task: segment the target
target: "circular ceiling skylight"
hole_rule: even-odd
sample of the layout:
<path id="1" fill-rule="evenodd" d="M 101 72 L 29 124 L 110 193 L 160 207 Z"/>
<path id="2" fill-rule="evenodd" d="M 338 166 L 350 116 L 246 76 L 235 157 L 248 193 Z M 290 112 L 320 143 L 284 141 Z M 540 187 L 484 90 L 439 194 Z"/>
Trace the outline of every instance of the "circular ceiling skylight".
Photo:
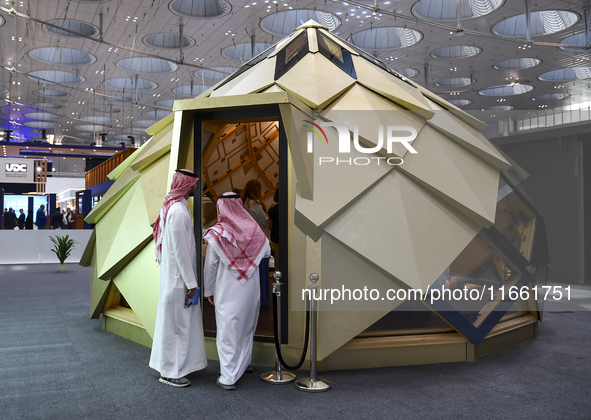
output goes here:
<path id="1" fill-rule="evenodd" d="M 134 57 L 120 60 L 116 64 L 117 67 L 123 70 L 136 73 L 153 74 L 169 73 L 178 70 L 178 65 L 172 62 L 166 60 L 150 57 Z"/>
<path id="2" fill-rule="evenodd" d="M 176 33 L 154 33 L 156 34 L 151 34 L 144 37 L 143 41 L 146 45 L 157 48 L 175 49 L 179 49 L 181 45 L 181 39 L 180 34 Z M 195 45 L 196 41 L 192 38 L 187 36 L 183 36 L 183 48 L 189 48 Z"/>
<path id="3" fill-rule="evenodd" d="M 175 99 L 164 99 L 166 100 L 161 100 L 156 102 L 156 105 L 172 109 L 173 108 L 174 100 Z"/>
<path id="4" fill-rule="evenodd" d="M 515 107 L 507 105 L 503 105 L 501 106 L 494 106 L 483 108 L 483 110 L 500 111 L 506 111 L 511 110 Z"/>
<path id="5" fill-rule="evenodd" d="M 272 46 L 272 44 L 262 43 L 255 43 L 255 49 L 254 56 L 252 54 L 252 47 L 251 43 L 242 43 L 227 47 L 223 49 L 221 54 L 225 57 L 232 60 L 239 61 L 244 63 L 250 60 L 254 57 L 258 55 Z"/>
<path id="6" fill-rule="evenodd" d="M 431 55 L 433 58 L 440 59 L 461 59 L 473 57 L 481 53 L 482 49 L 476 46 L 452 46 L 450 47 L 445 47 L 432 52 Z"/>
<path id="7" fill-rule="evenodd" d="M 422 33 L 412 29 L 397 27 L 382 27 L 373 29 L 361 31 L 349 37 L 351 43 L 360 48 L 373 51 L 398 49 L 411 46 L 419 42 L 423 37 Z"/>
<path id="8" fill-rule="evenodd" d="M 88 116 L 81 118 L 81 119 L 88 122 L 96 124 L 111 124 L 119 122 L 119 120 L 117 119 L 112 119 L 108 117 L 102 116 Z"/>
<path id="9" fill-rule="evenodd" d="M 207 69 L 203 69 L 197 70 L 194 74 L 197 78 L 209 81 L 219 82 L 227 77 L 232 73 L 238 70 L 238 68 L 232 67 L 213 67 L 211 70 Z M 213 69 L 217 70 L 221 70 L 222 72 L 215 71 Z M 225 73 L 221 73 L 223 72 L 227 72 Z"/>
<path id="10" fill-rule="evenodd" d="M 0 17 L 0 27 L 1 27 L 5 24 L 5 20 L 3 16 L 1 14 Z"/>
<path id="11" fill-rule="evenodd" d="M 3 107 L 9 104 L 10 103 L 2 99 L 0 99 L 0 107 Z"/>
<path id="12" fill-rule="evenodd" d="M 163 118 L 164 118 L 172 113 L 172 111 L 162 110 L 154 110 L 152 111 L 148 111 L 142 114 L 143 115 L 147 117 L 159 120 Z"/>
<path id="13" fill-rule="evenodd" d="M 58 120 L 64 118 L 63 116 L 58 115 L 46 112 L 33 112 L 31 113 L 27 113 L 26 112 L 25 117 L 33 119 L 46 120 Z"/>
<path id="14" fill-rule="evenodd" d="M 6 92 L 7 90 L 5 87 L 1 86 L 0 87 L 0 94 Z"/>
<path id="15" fill-rule="evenodd" d="M 55 70 L 37 70 L 39 71 L 34 71 L 27 74 L 27 77 L 35 81 L 38 81 L 42 83 L 51 83 L 65 85 L 71 85 L 81 83 L 87 80 L 84 77 L 78 74 L 63 71 Z"/>
<path id="16" fill-rule="evenodd" d="M 43 29 L 53 34 L 61 36 L 72 37 L 78 37 L 87 36 L 91 37 L 99 34 L 99 29 L 93 25 L 88 23 L 76 20 L 72 20 L 56 19 L 57 20 L 52 20 L 43 25 Z"/>
<path id="17" fill-rule="evenodd" d="M 534 101 L 549 101 L 562 100 L 567 98 L 571 95 L 564 93 L 554 93 L 550 94 L 545 94 L 530 98 Z"/>
<path id="18" fill-rule="evenodd" d="M 479 91 L 479 94 L 486 96 L 510 96 L 523 94 L 528 92 L 532 90 L 533 86 L 525 84 L 514 84 L 510 85 L 502 85 L 490 87 Z"/>
<path id="19" fill-rule="evenodd" d="M 62 108 L 62 105 L 51 103 L 41 102 L 43 103 L 36 103 L 32 104 L 32 107 L 44 109 L 57 109 Z"/>
<path id="20" fill-rule="evenodd" d="M 587 43 L 586 34 L 584 33 L 580 33 L 569 37 L 560 42 L 560 44 L 579 46 L 581 48 L 561 46 L 560 48 L 566 50 L 571 51 L 582 52 L 586 52 L 590 49 L 585 48 Z"/>
<path id="21" fill-rule="evenodd" d="M 54 122 L 42 121 L 33 121 L 29 122 L 25 122 L 24 125 L 28 127 L 41 128 L 57 128 L 62 126 L 58 123 Z"/>
<path id="22" fill-rule="evenodd" d="M 340 19 L 335 15 L 331 13 L 314 10 L 299 9 L 301 10 L 287 10 L 278 12 L 267 16 L 260 21 L 260 26 L 264 31 L 273 35 L 282 36 L 286 36 L 291 34 L 297 28 L 308 21 L 313 20 L 323 25 L 331 32 L 337 29 L 342 23 Z"/>
<path id="23" fill-rule="evenodd" d="M 137 120 L 139 121 L 134 121 L 133 120 L 132 125 L 138 127 L 147 128 L 153 125 L 158 121 L 154 120 Z"/>
<path id="24" fill-rule="evenodd" d="M 74 127 L 75 129 L 83 131 L 105 131 L 109 130 L 109 127 L 98 125 L 94 125 L 91 124 L 87 125 L 79 125 Z"/>
<path id="25" fill-rule="evenodd" d="M 58 90 L 44 89 L 39 89 L 41 90 L 37 90 L 33 91 L 33 93 L 39 96 L 46 97 L 65 97 L 70 95 L 66 92 Z"/>
<path id="26" fill-rule="evenodd" d="M 517 69 L 522 69 L 531 68 L 536 66 L 542 63 L 542 61 L 536 58 L 520 58 L 518 59 L 512 59 L 499 62 L 492 66 L 496 69 L 502 70 Z"/>
<path id="27" fill-rule="evenodd" d="M 472 103 L 472 101 L 467 99 L 452 99 L 448 101 L 450 103 L 457 106 L 464 106 L 468 105 Z"/>
<path id="28" fill-rule="evenodd" d="M 199 95 L 208 89 L 209 89 L 209 86 L 198 85 L 194 85 L 192 92 L 190 84 L 185 86 L 182 86 L 174 88 L 173 92 L 182 96 L 195 97 Z"/>
<path id="29" fill-rule="evenodd" d="M 580 66 L 576 67 L 571 67 L 558 69 L 554 70 L 541 74 L 538 78 L 543 81 L 556 82 L 564 82 L 591 78 L 591 67 L 587 66 Z"/>
<path id="30" fill-rule="evenodd" d="M 28 54 L 32 59 L 43 63 L 56 65 L 75 66 L 88 65 L 96 62 L 97 58 L 93 55 L 84 51 L 70 48 L 52 47 L 44 47 L 35 49 L 29 51 Z"/>
<path id="31" fill-rule="evenodd" d="M 133 97 L 121 95 L 109 95 L 109 97 L 104 97 L 105 100 L 111 102 L 131 102 Z"/>
<path id="32" fill-rule="evenodd" d="M 413 68 L 395 68 L 397 69 L 393 69 L 393 70 L 402 75 L 406 77 L 411 78 L 417 77 L 420 73 L 420 71 Z"/>
<path id="33" fill-rule="evenodd" d="M 115 78 L 111 79 L 107 79 L 104 83 L 107 87 L 115 89 L 124 90 L 130 90 L 134 91 L 136 88 L 135 78 Z M 144 90 L 149 90 L 157 88 L 158 84 L 152 81 L 145 79 L 137 78 L 137 90 L 143 91 Z M 128 99 L 131 100 L 131 98 Z"/>
<path id="34" fill-rule="evenodd" d="M 206 19 L 220 17 L 230 13 L 232 6 L 228 3 L 222 0 L 174 0 L 168 4 L 169 10 L 174 13 L 189 18 L 202 19 Z"/>
<path id="35" fill-rule="evenodd" d="M 94 108 L 94 111 L 102 113 L 120 113 L 121 111 L 121 109 L 112 107 L 97 107 L 99 108 Z"/>
<path id="36" fill-rule="evenodd" d="M 442 21 L 457 21 L 457 15 L 456 0 L 420 0 L 413 8 L 413 12 L 420 17 L 431 20 Z M 460 7 L 460 19 L 468 19 L 481 17 L 490 13 L 502 6 L 504 0 L 461 0 Z"/>
<path id="37" fill-rule="evenodd" d="M 468 77 L 459 77 L 455 78 L 450 78 L 441 80 L 435 83 L 436 86 L 445 87 L 460 87 L 469 86 L 475 82 L 477 80 L 472 80 Z"/>
<path id="38" fill-rule="evenodd" d="M 530 37 L 547 35 L 564 30 L 576 24 L 579 19 L 579 15 L 573 12 L 558 10 L 547 10 L 543 11 L 530 12 Z M 493 27 L 493 32 L 503 37 L 518 38 L 526 38 L 527 34 L 526 15 L 522 14 L 504 20 L 500 22 Z"/>

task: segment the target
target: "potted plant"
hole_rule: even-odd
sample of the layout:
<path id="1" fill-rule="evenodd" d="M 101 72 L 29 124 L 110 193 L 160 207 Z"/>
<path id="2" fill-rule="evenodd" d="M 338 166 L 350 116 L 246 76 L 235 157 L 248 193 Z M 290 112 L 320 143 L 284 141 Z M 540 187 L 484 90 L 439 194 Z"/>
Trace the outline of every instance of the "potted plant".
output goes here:
<path id="1" fill-rule="evenodd" d="M 69 235 L 63 236 L 59 236 L 57 234 L 54 238 L 50 236 L 50 240 L 52 241 L 54 245 L 51 251 L 55 253 L 58 258 L 60 262 L 58 268 L 58 272 L 65 272 L 66 270 L 65 260 L 70 256 L 72 250 L 75 248 L 74 245 L 77 242 L 69 237 Z"/>

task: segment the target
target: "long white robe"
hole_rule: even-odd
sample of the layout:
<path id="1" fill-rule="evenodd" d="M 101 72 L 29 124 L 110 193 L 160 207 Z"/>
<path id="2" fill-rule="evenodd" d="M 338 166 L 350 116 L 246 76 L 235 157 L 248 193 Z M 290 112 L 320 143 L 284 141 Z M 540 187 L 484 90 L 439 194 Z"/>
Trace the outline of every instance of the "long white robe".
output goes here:
<path id="1" fill-rule="evenodd" d="M 257 268 L 246 281 L 239 282 L 220 260 L 219 252 L 221 252 L 213 240 L 207 248 L 204 272 L 204 296 L 214 296 L 217 331 L 216 343 L 220 364 L 221 375 L 220 382 L 227 385 L 235 384 L 251 362 L 253 341 L 258 320 L 260 304 L 260 283 L 259 272 Z M 264 257 L 270 256 L 269 242 L 267 241 L 263 249 Z"/>
<path id="2" fill-rule="evenodd" d="M 160 266 L 160 288 L 155 330 L 149 366 L 160 372 L 161 376 L 167 378 L 180 378 L 192 372 L 205 368 L 207 363 L 202 320 L 201 305 L 189 308 L 184 307 L 187 290 L 197 286 L 197 267 L 195 242 L 191 215 L 187 206 L 187 202 L 184 198 L 169 207 L 163 232 L 161 265 Z"/>

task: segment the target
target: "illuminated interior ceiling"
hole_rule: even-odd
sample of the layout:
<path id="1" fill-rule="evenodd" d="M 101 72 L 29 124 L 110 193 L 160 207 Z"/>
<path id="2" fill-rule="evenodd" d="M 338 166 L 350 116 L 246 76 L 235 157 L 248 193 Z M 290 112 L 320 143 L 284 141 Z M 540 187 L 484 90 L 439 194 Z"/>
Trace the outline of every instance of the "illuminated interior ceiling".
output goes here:
<path id="1" fill-rule="evenodd" d="M 62 108 L 62 105 L 55 103 L 47 103 L 44 102 L 40 103 L 35 103 L 31 105 L 36 108 L 47 109 L 57 109 Z"/>
<path id="2" fill-rule="evenodd" d="M 263 198 L 266 203 L 267 208 L 273 203 L 272 196 L 278 185 L 279 161 L 278 123 L 274 121 L 266 122 L 246 123 L 226 125 L 222 124 L 217 127 L 217 131 L 213 133 L 203 152 L 204 172 L 204 194 L 210 194 L 216 200 L 222 193 L 238 189 L 242 189 L 249 180 L 256 179 L 261 182 Z"/>
<path id="3" fill-rule="evenodd" d="M 15 14 L 0 8 L 0 47 L 4 55 L 0 85 L 10 90 L 0 94 L 0 99 L 13 103 L 0 111 L 0 126 L 12 128 L 19 135 L 19 125 L 32 120 L 24 115 L 38 110 L 33 103 L 58 103 L 67 123 L 50 134 L 69 134 L 73 142 L 82 132 L 75 130 L 79 117 L 89 116 L 108 101 L 115 100 L 122 123 L 111 125 L 107 139 L 131 127 L 131 117 L 137 120 L 138 112 L 172 109 L 172 101 L 198 95 L 204 88 L 190 88 L 191 84 L 210 87 L 279 40 L 310 15 L 330 29 L 334 35 L 350 40 L 402 75 L 450 99 L 466 99 L 472 101 L 466 109 L 480 109 L 494 106 L 494 99 L 478 94 L 480 90 L 518 79 L 535 87 L 535 92 L 505 97 L 515 109 L 532 109 L 531 97 L 553 93 L 553 85 L 540 80 L 539 76 L 555 70 L 590 64 L 591 52 L 586 46 L 591 40 L 585 32 L 583 4 L 541 0 L 531 3 L 530 43 L 526 40 L 525 5 L 523 1 L 482 0 L 461 0 L 459 22 L 465 30 L 461 37 L 454 34 L 458 21 L 455 0 L 377 0 L 377 11 L 372 0 L 366 0 L 352 4 L 340 1 L 308 0 L 298 2 L 194 0 L 169 0 L 152 3 L 140 0 L 125 0 L 125 7 L 114 7 L 116 0 L 67 2 L 45 0 L 28 9 L 27 2 L 14 2 Z M 563 89 L 569 95 L 560 105 L 591 102 L 587 79 L 577 77 Z M 434 85 L 438 81 L 471 74 L 476 81 L 471 89 L 459 93 L 460 97 L 450 97 L 449 87 Z M 12 3 L 0 2 L 0 7 L 10 8 Z M 138 91 L 131 81 L 138 75 Z M 102 34 L 99 15 L 102 11 Z"/>

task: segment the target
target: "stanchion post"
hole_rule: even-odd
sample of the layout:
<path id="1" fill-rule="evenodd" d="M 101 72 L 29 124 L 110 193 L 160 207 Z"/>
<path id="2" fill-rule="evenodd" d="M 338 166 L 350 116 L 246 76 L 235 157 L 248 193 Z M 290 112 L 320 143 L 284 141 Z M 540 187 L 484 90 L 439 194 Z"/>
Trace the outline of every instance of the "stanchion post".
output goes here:
<path id="1" fill-rule="evenodd" d="M 321 379 L 316 377 L 317 372 L 316 368 L 317 362 L 317 297 L 319 295 L 317 292 L 318 287 L 317 283 L 319 279 L 318 274 L 314 273 L 309 276 L 312 283 L 310 287 L 311 311 L 310 356 L 310 378 L 303 378 L 296 381 L 294 385 L 299 390 L 306 392 L 324 392 L 329 390 L 333 387 L 330 381 Z"/>
<path id="2" fill-rule="evenodd" d="M 262 382 L 274 384 L 285 384 L 292 383 L 296 378 L 295 374 L 288 372 L 283 372 L 282 370 L 280 361 L 276 351 L 275 371 L 266 372 L 260 375 Z M 281 288 L 282 284 L 280 281 L 282 274 L 280 271 L 275 271 L 273 275 L 275 282 L 273 285 L 273 292 L 276 296 L 277 314 L 277 329 L 278 337 L 274 338 L 281 344 Z"/>

